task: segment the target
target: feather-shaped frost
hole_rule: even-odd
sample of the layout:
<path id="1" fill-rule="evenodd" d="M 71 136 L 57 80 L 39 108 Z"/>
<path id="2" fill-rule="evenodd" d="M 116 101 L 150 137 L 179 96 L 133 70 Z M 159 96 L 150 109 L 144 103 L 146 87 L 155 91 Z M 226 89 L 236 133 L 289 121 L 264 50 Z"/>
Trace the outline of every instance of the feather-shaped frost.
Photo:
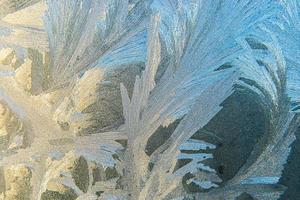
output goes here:
<path id="1" fill-rule="evenodd" d="M 42 51 L 44 56 L 31 56 L 34 65 L 16 65 L 16 73 L 26 71 L 27 78 L 38 73 L 50 84 L 42 87 L 45 94 L 34 96 L 20 88 L 17 77 L 0 77 L 1 90 L 12 117 L 4 119 L 11 123 L 18 119 L 18 130 L 26 132 L 9 133 L 11 138 L 5 138 L 6 129 L 1 128 L 0 136 L 6 141 L 0 147 L 6 147 L 0 153 L 0 194 L 0 199 L 8 198 L 12 191 L 30 198 L 39 200 L 60 198 L 64 199 L 169 200 L 184 200 L 188 199 L 211 200 L 222 199 L 231 200 L 247 198 L 270 200 L 279 199 L 286 188 L 280 182 L 283 170 L 295 138 L 295 131 L 299 127 L 300 79 L 300 11 L 300 3 L 296 0 L 77 0 L 46 0 L 47 8 L 42 26 L 7 22 L 10 15 L 34 6 L 39 0 L 14 1 L 0 0 L 0 46 L 13 48 L 1 51 L 1 63 L 10 68 L 17 58 L 14 51 L 30 48 L 29 52 Z M 224 178 L 222 166 L 214 166 L 224 154 L 220 142 L 231 133 L 219 134 L 205 128 L 220 116 L 228 116 L 222 108 L 232 99 L 231 95 L 238 92 L 252 97 L 248 101 L 255 101 L 254 105 L 261 106 L 264 126 L 262 136 L 248 140 L 250 136 L 244 134 L 239 137 L 248 137 L 240 145 L 249 145 L 249 152 L 229 155 L 230 162 L 234 164 L 232 176 Z M 7 174 L 18 169 L 28 172 L 24 179 L 16 173 L 12 177 L 19 184 L 10 184 Z M 238 127 L 241 119 L 235 119 L 232 131 Z M 13 185 L 25 185 L 21 190 L 14 190 Z M 237 161 L 236 155 L 244 159 L 240 167 Z M 247 115 L 242 108 L 237 106 L 240 115 Z M 36 87 L 39 83 L 30 78 L 30 83 Z M 46 60 L 49 50 L 49 67 Z M 35 72 L 29 71 L 35 66 Z"/>

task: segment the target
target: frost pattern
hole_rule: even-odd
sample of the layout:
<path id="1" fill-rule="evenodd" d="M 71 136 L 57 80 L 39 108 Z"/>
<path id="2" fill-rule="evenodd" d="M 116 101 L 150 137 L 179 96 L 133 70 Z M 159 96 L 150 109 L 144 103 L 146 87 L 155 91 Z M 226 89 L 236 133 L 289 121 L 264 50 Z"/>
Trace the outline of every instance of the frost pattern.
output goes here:
<path id="1" fill-rule="evenodd" d="M 46 200 L 51 199 L 90 200 L 107 199 L 158 200 L 193 199 L 214 200 L 219 199 L 234 200 L 248 195 L 255 199 L 266 200 L 279 199 L 286 188 L 280 182 L 281 175 L 295 138 L 295 132 L 300 124 L 299 112 L 300 108 L 300 2 L 296 0 L 148 0 L 66 0 L 20 1 L 0 0 L 0 56 L 0 100 L 1 105 L 0 142 L 0 199 L 29 199 Z M 263 108 L 266 124 L 265 132 L 257 141 L 242 167 L 228 180 L 223 179 L 217 169 L 210 165 L 210 161 L 215 159 L 215 151 L 219 148 L 216 135 L 204 129 L 222 110 L 224 104 L 237 91 L 249 94 Z M 28 10 L 43 21 L 25 18 Z M 21 16 L 21 21 L 10 20 Z M 206 140 L 205 134 L 215 139 Z"/>

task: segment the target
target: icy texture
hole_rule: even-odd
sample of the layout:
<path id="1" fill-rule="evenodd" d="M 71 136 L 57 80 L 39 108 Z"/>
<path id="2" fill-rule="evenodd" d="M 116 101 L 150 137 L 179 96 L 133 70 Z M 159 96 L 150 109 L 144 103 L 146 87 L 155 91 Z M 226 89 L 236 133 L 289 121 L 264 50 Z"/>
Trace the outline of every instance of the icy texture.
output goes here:
<path id="1" fill-rule="evenodd" d="M 220 199 L 233 200 L 249 196 L 255 199 L 266 200 L 278 200 L 286 188 L 279 182 L 299 125 L 300 91 L 300 2 L 296 0 L 74 0 L 52 0 L 20 1 L 0 0 L 0 148 L 0 200 L 14 199 L 39 200 L 57 199 L 74 200 L 182 200 L 186 199 L 213 200 Z M 234 92 L 248 95 L 257 107 L 261 107 L 263 115 L 263 136 L 253 139 L 255 143 L 249 154 L 240 151 L 239 157 L 247 157 L 241 167 L 227 180 L 222 175 L 223 167 L 213 165 L 222 138 L 204 129 L 224 110 L 221 110 Z M 241 115 L 246 114 L 240 109 Z"/>
<path id="2" fill-rule="evenodd" d="M 48 6 L 48 10 L 45 18 L 45 22 L 50 44 L 51 64 L 53 68 L 51 70 L 51 77 L 53 81 L 52 85 L 57 86 L 66 82 L 72 77 L 88 67 L 95 66 L 100 58 L 99 64 L 109 65 L 109 61 L 105 61 L 105 57 L 117 56 L 116 53 L 121 52 L 128 57 L 121 62 L 123 64 L 134 62 L 141 59 L 142 55 L 136 55 L 136 58 L 129 58 L 131 53 L 136 47 L 139 54 L 144 53 L 139 48 L 144 43 L 140 39 L 139 32 L 143 30 L 143 13 L 140 7 L 136 6 L 129 13 L 128 8 L 128 0 L 118 0 L 108 1 L 102 0 L 90 1 L 77 0 L 57 1 L 59 0 L 51 1 L 47 1 Z M 114 58 L 112 62 L 117 62 Z M 60 19 L 64 19 L 62 22 Z"/>

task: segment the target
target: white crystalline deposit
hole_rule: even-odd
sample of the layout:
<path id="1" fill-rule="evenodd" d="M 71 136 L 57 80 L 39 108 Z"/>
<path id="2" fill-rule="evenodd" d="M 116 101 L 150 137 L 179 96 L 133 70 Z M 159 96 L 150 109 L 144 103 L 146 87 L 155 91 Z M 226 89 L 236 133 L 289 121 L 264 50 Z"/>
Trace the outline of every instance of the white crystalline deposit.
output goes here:
<path id="1" fill-rule="evenodd" d="M 299 123 L 300 97 L 300 52 L 300 3 L 296 0 L 169 0 L 28 0 L 24 1 L 0 0 L 0 172 L 0 199 L 7 200 L 156 200 L 189 199 L 211 200 L 220 199 L 232 200 L 249 196 L 256 199 L 276 200 L 286 191 L 280 181 Z M 241 97 L 252 97 L 246 100 L 262 110 L 262 136 L 255 138 L 247 132 L 234 138 L 243 143 L 227 143 L 229 135 L 236 135 L 237 130 L 242 124 L 243 116 L 250 118 L 244 110 L 243 100 L 235 99 L 237 94 Z M 240 118 L 233 120 L 234 127 L 228 130 L 225 118 L 231 120 L 236 112 Z M 235 110 L 225 111 L 225 106 L 236 103 Z M 240 153 L 231 152 L 230 148 L 238 148 Z M 250 127 L 246 126 L 255 132 L 257 127 Z M 229 163 L 222 163 L 225 157 Z"/>
<path id="2" fill-rule="evenodd" d="M 15 51 L 11 48 L 3 48 L 2 50 L 1 48 L 0 55 L 0 60 L 1 64 L 8 64 L 12 61 L 14 52 Z"/>

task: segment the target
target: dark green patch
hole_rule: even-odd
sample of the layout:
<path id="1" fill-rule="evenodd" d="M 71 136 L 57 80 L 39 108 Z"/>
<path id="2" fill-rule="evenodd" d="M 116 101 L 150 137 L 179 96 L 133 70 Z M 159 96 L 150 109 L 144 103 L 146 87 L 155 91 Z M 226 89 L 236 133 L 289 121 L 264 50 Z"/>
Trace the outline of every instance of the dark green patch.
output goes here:
<path id="1" fill-rule="evenodd" d="M 80 189 L 84 192 L 86 192 L 88 191 L 89 181 L 89 169 L 87 161 L 81 156 L 81 157 L 74 162 L 74 166 L 71 172 L 75 183 L 78 187 Z"/>
<path id="2" fill-rule="evenodd" d="M 155 132 L 149 139 L 147 143 L 145 151 L 148 156 L 149 156 L 159 147 L 166 142 L 166 141 L 172 134 L 178 125 L 180 121 L 181 120 L 177 120 L 175 121 L 167 127 L 160 126 Z"/>
<path id="3" fill-rule="evenodd" d="M 117 170 L 114 168 L 110 168 L 108 167 L 105 171 L 106 176 L 106 180 L 108 180 L 113 178 L 117 178 L 119 176 Z"/>
<path id="4" fill-rule="evenodd" d="M 246 193 L 243 193 L 234 200 L 255 200 L 252 196 Z"/>
<path id="5" fill-rule="evenodd" d="M 63 194 L 56 191 L 54 191 L 46 190 L 41 196 L 41 200 L 76 200 L 78 196 L 75 193 L 72 189 L 69 189 L 67 192 L 63 193 Z"/>

